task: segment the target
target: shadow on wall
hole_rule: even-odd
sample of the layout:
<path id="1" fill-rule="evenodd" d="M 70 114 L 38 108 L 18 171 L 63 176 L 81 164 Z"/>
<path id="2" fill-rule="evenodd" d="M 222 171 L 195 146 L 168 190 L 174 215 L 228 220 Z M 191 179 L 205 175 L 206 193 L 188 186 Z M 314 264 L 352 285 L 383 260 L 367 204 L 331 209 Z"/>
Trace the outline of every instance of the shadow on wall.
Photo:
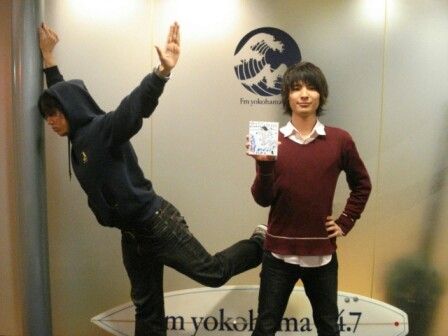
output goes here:
<path id="1" fill-rule="evenodd" d="M 444 131 L 445 140 L 441 142 L 441 147 L 438 153 L 443 153 L 437 158 L 441 159 L 435 164 L 435 170 L 430 193 L 435 195 L 434 201 L 426 209 L 422 240 L 414 254 L 408 256 L 398 260 L 392 265 L 386 278 L 387 301 L 408 313 L 409 325 L 409 336 L 431 336 L 431 328 L 444 287 L 442 278 L 433 265 L 432 260 L 435 239 L 438 235 L 442 222 L 442 211 L 445 198 L 444 187 L 447 181 L 448 169 L 448 156 L 444 154 L 448 152 L 448 132 Z M 443 126 L 448 126 L 448 117 Z M 448 111 L 444 114 L 448 116 Z"/>

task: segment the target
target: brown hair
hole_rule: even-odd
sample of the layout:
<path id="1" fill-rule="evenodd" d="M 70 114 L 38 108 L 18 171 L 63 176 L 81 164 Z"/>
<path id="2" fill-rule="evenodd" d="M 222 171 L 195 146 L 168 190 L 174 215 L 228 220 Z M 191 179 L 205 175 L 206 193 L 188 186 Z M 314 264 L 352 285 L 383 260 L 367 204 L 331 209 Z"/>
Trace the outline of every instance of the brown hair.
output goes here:
<path id="1" fill-rule="evenodd" d="M 289 102 L 289 96 L 290 92 L 297 84 L 301 82 L 319 92 L 320 96 L 319 106 L 316 112 L 317 116 L 322 115 L 323 111 L 323 106 L 325 105 L 329 93 L 327 81 L 323 73 L 320 68 L 309 62 L 300 62 L 289 67 L 286 71 L 283 77 L 281 94 L 285 114 L 293 115 Z"/>

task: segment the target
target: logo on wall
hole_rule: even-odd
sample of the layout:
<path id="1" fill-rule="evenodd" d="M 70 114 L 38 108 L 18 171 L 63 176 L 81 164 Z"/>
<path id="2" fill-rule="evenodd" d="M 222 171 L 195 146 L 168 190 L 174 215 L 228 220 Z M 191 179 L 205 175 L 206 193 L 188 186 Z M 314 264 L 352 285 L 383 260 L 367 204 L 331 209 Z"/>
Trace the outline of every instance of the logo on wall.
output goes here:
<path id="1" fill-rule="evenodd" d="M 249 91 L 260 96 L 266 97 L 279 95 L 281 91 L 281 82 L 284 73 L 289 66 L 301 60 L 301 53 L 297 44 L 291 36 L 285 32 L 279 29 L 270 27 L 264 27 L 253 30 L 244 36 L 238 44 L 234 53 L 235 59 L 234 71 L 237 77 L 245 88 Z"/>

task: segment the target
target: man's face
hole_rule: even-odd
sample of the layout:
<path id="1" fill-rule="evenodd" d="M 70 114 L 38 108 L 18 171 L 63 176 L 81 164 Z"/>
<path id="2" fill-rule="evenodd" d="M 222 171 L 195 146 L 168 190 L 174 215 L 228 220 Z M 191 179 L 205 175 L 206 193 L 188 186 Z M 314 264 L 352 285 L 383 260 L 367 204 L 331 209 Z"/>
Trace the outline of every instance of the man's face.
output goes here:
<path id="1" fill-rule="evenodd" d="M 290 91 L 289 96 L 289 102 L 293 115 L 305 117 L 311 115 L 316 115 L 319 106 L 320 100 L 320 95 L 318 91 L 314 88 L 302 82 L 298 82 Z"/>
<path id="2" fill-rule="evenodd" d="M 45 119 L 48 124 L 53 130 L 56 133 L 60 136 L 67 136 L 69 133 L 69 125 L 67 120 L 62 112 L 56 109 L 57 110 L 52 111 L 52 113 L 47 115 Z"/>

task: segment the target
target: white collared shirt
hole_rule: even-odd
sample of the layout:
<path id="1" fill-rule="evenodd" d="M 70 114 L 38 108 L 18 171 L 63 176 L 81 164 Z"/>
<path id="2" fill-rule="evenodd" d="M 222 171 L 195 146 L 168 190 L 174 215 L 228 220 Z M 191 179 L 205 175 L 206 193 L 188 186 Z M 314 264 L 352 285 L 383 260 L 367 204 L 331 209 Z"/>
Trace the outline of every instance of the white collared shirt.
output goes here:
<path id="1" fill-rule="evenodd" d="M 293 125 L 290 121 L 284 126 L 279 131 L 287 138 L 301 145 L 305 145 L 310 143 L 315 140 L 318 136 L 322 136 L 326 135 L 325 131 L 325 127 L 318 119 L 316 123 L 310 134 L 304 137 L 298 131 Z M 273 256 L 277 258 L 282 260 L 287 263 L 299 265 L 302 267 L 320 267 L 325 265 L 329 263 L 332 259 L 332 255 L 314 256 L 283 255 L 272 253 Z"/>
<path id="2" fill-rule="evenodd" d="M 280 132 L 286 137 L 299 144 L 305 145 L 313 141 L 320 135 L 326 135 L 325 127 L 318 119 L 316 123 L 310 134 L 304 137 L 297 130 L 290 121 L 284 126 L 285 127 L 280 128 Z"/>

